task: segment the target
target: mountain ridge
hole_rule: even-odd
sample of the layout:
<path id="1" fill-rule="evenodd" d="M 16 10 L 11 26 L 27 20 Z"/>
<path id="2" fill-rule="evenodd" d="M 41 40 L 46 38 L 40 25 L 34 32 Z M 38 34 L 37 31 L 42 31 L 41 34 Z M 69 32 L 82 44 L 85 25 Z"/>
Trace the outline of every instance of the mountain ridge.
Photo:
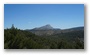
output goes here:
<path id="1" fill-rule="evenodd" d="M 60 29 L 54 28 L 50 25 L 44 25 L 46 26 L 42 26 L 37 28 L 27 30 L 25 31 L 29 31 L 35 34 L 40 36 L 45 35 L 47 36 L 48 35 L 58 34 L 63 33 L 71 32 L 80 30 L 84 30 L 84 27 L 78 27 L 66 29 Z"/>

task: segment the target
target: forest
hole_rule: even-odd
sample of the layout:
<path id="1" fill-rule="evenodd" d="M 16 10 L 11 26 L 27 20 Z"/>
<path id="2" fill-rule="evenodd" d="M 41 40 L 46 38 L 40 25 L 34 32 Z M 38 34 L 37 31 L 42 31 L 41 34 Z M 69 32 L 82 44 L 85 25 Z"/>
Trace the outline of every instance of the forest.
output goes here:
<path id="1" fill-rule="evenodd" d="M 52 35 L 50 36 L 39 36 L 34 34 L 34 33 L 24 30 L 19 29 L 14 27 L 13 25 L 11 28 L 4 29 L 4 49 L 84 49 L 84 41 L 81 40 L 84 39 L 84 31 L 76 31 L 64 33 Z"/>

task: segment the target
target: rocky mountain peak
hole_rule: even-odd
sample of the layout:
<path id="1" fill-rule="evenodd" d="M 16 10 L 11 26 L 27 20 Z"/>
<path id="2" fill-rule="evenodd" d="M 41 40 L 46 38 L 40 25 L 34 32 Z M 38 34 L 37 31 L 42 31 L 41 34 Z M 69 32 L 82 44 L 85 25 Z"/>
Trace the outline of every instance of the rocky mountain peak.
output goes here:
<path id="1" fill-rule="evenodd" d="M 49 24 L 47 24 L 47 25 L 36 28 L 34 29 L 37 30 L 44 30 L 53 29 L 53 27 Z"/>

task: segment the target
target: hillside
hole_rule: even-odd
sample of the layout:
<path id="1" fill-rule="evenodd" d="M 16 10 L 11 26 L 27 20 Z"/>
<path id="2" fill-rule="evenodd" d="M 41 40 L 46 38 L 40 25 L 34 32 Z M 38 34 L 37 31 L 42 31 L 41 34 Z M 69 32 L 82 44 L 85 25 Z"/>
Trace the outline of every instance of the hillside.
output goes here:
<path id="1" fill-rule="evenodd" d="M 43 36 L 45 35 L 40 36 L 35 34 L 31 32 L 26 30 L 22 30 L 18 29 L 13 26 L 9 29 L 4 29 L 4 49 L 84 49 L 84 31 L 76 31 L 63 33 L 51 35 L 49 35 Z"/>
<path id="2" fill-rule="evenodd" d="M 47 25 L 40 27 L 29 30 L 29 29 L 25 31 L 29 31 L 39 36 L 46 36 L 58 34 L 70 32 L 77 31 L 84 31 L 84 27 L 77 27 L 66 29 L 61 29 L 57 28 L 59 29 L 55 28 L 54 28 L 50 25 Z"/>

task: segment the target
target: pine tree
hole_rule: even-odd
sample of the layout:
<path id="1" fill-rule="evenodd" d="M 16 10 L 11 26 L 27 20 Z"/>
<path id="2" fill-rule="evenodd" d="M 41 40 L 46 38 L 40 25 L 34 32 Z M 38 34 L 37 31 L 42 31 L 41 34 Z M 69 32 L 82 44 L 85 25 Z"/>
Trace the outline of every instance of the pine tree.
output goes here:
<path id="1" fill-rule="evenodd" d="M 11 29 L 15 29 L 14 25 L 13 23 Z"/>

